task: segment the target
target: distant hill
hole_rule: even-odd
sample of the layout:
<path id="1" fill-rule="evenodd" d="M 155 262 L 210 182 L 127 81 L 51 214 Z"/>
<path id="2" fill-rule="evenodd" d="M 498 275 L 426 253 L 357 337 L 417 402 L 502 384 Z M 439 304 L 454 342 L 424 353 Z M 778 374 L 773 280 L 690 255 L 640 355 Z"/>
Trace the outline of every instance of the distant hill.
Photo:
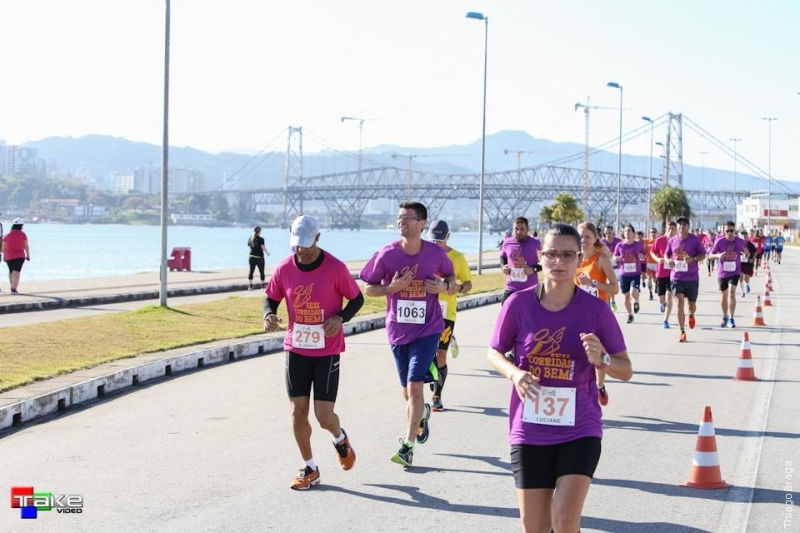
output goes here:
<path id="1" fill-rule="evenodd" d="M 51 137 L 24 144 L 37 149 L 40 157 L 57 166 L 60 171 L 93 178 L 106 177 L 113 173 L 132 174 L 135 168 L 161 165 L 161 146 L 121 138 L 101 135 L 88 135 L 83 137 Z M 235 188 L 249 189 L 279 187 L 283 185 L 285 172 L 285 152 L 281 151 L 253 156 L 230 152 L 213 154 L 187 147 L 170 147 L 170 167 L 205 171 L 211 190 L 220 188 L 226 175 Z M 583 145 L 575 143 L 558 143 L 543 139 L 538 139 L 523 131 L 502 131 L 486 136 L 486 172 L 516 170 L 518 161 L 522 169 L 576 156 L 560 166 L 582 168 Z M 412 166 L 415 171 L 443 173 L 477 173 L 480 169 L 481 141 L 477 140 L 471 144 L 426 148 L 380 145 L 364 149 L 363 169 L 378 166 L 408 167 L 408 155 L 412 153 Z M 357 168 L 357 155 L 323 152 L 303 156 L 304 175 L 309 176 L 352 171 Z M 684 165 L 684 184 L 686 188 L 732 189 L 733 175 L 730 171 Z M 650 162 L 648 157 L 627 155 L 623 153 L 623 173 L 648 175 Z M 617 152 L 601 152 L 591 157 L 590 168 L 612 172 L 617 170 Z M 739 172 L 737 176 L 737 190 L 764 190 L 768 187 L 765 179 Z M 800 193 L 800 183 L 782 182 L 792 191 Z M 654 165 L 654 177 L 660 173 L 660 159 Z M 773 184 L 773 191 L 785 191 L 782 187 Z"/>

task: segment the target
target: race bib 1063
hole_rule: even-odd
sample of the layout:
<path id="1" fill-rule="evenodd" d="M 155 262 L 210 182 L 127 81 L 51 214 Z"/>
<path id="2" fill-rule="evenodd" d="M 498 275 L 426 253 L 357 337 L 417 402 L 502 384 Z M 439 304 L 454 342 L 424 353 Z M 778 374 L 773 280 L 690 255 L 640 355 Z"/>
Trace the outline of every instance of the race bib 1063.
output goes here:
<path id="1" fill-rule="evenodd" d="M 421 324 L 425 324 L 426 314 L 426 302 L 418 300 L 398 300 L 396 309 L 397 321 L 398 323 Z"/>

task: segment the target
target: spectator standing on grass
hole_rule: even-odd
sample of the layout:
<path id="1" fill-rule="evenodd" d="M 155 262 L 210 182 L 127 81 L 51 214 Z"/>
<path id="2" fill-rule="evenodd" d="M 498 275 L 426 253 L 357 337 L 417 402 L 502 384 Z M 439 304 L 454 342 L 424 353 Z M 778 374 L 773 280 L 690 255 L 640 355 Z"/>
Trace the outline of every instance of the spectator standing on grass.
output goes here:
<path id="1" fill-rule="evenodd" d="M 23 218 L 16 218 L 13 222 L 11 229 L 8 233 L 3 236 L 3 250 L 4 258 L 9 270 L 9 280 L 11 293 L 15 295 L 19 294 L 18 287 L 20 279 L 21 271 L 25 261 L 30 261 L 31 257 L 27 236 L 22 230 L 24 223 Z"/>

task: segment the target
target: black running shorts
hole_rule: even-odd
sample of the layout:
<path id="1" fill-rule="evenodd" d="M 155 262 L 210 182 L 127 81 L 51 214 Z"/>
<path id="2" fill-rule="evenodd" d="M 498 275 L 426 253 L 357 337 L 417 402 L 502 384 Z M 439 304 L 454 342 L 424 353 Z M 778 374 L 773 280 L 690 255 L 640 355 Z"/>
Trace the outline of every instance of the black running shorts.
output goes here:
<path id="1" fill-rule="evenodd" d="M 438 346 L 438 350 L 447 350 L 448 348 L 454 331 L 455 321 L 444 319 L 444 329 L 440 337 Z"/>
<path id="2" fill-rule="evenodd" d="M 312 386 L 314 390 L 314 400 L 335 402 L 338 392 L 340 358 L 339 354 L 327 356 L 310 357 L 291 352 L 286 352 L 285 366 L 286 388 L 289 397 L 310 397 Z"/>
<path id="3" fill-rule="evenodd" d="M 601 453 L 601 439 L 596 437 L 587 437 L 560 444 L 543 446 L 533 445 L 511 445 L 511 464 L 517 489 L 550 489 L 555 488 L 557 478 L 566 475 L 582 475 L 592 478 L 598 464 Z"/>

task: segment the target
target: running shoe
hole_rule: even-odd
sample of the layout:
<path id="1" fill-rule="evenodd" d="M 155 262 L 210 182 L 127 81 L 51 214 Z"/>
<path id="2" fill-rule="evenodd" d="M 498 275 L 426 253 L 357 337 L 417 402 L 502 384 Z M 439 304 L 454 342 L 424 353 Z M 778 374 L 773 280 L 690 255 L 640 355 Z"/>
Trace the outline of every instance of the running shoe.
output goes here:
<path id="1" fill-rule="evenodd" d="M 664 313 L 666 308 L 666 303 L 660 303 L 660 313 Z"/>
<path id="2" fill-rule="evenodd" d="M 736 328 L 736 327 L 733 316 L 729 320 L 727 327 L 730 329 L 732 329 Z"/>
<path id="3" fill-rule="evenodd" d="M 345 437 L 339 444 L 333 443 L 339 457 L 337 458 L 342 469 L 346 471 L 351 469 L 354 465 L 356 459 L 356 455 L 349 442 L 349 439 L 343 427 L 341 430 Z"/>
<path id="4" fill-rule="evenodd" d="M 640 305 L 638 301 L 636 301 L 635 300 L 633 308 L 634 312 L 635 313 L 639 314 L 638 313 L 640 309 Z"/>
<path id="5" fill-rule="evenodd" d="M 448 349 L 453 359 L 457 358 L 459 354 L 459 348 L 455 336 L 451 336 L 450 344 Z"/>
<path id="6" fill-rule="evenodd" d="M 251 291 L 253 290 L 253 286 L 251 282 L 248 287 L 248 290 Z"/>
<path id="7" fill-rule="evenodd" d="M 689 315 L 688 324 L 690 329 L 694 329 L 696 325 L 696 321 L 694 315 L 692 314 Z"/>
<path id="8" fill-rule="evenodd" d="M 11 294 L 15 295 L 19 295 L 19 293 L 17 289 L 13 289 L 12 287 L 11 292 Z"/>
<path id="9" fill-rule="evenodd" d="M 307 466 L 301 468 L 295 477 L 290 488 L 294 490 L 306 490 L 314 486 L 318 486 L 320 483 L 320 477 L 319 468 L 314 470 Z"/>
<path id="10" fill-rule="evenodd" d="M 400 440 L 401 446 L 399 450 L 391 457 L 391 461 L 398 464 L 408 467 L 412 466 L 413 458 L 413 448 L 406 445 L 402 438 Z"/>
<path id="11" fill-rule="evenodd" d="M 724 316 L 722 319 L 722 323 L 721 323 L 720 327 L 724 328 L 727 327 L 728 321 L 728 317 Z"/>
<path id="12" fill-rule="evenodd" d="M 629 314 L 627 320 L 627 322 L 628 324 L 633 323 L 634 319 L 634 315 L 633 314 Z"/>
<path id="13" fill-rule="evenodd" d="M 662 324 L 663 324 L 663 329 L 670 329 L 669 321 L 668 320 L 664 320 Z"/>
<path id="14" fill-rule="evenodd" d="M 424 444 L 428 440 L 430 431 L 429 426 L 429 420 L 432 410 L 431 405 L 426 403 L 425 402 L 423 416 L 421 420 L 420 425 L 418 429 L 416 441 L 421 444 Z"/>
<path id="15" fill-rule="evenodd" d="M 432 410 L 435 412 L 440 412 L 444 410 L 443 405 L 443 404 L 440 397 L 438 396 L 433 396 L 432 401 Z"/>
<path id="16" fill-rule="evenodd" d="M 679 342 L 683 342 L 681 343 L 687 342 L 687 337 L 685 332 L 683 331 L 681 331 L 679 339 Z"/>
<path id="17" fill-rule="evenodd" d="M 616 312 L 617 310 L 617 306 L 615 300 L 612 299 L 611 303 L 610 303 L 612 311 Z"/>
<path id="18" fill-rule="evenodd" d="M 600 405 L 603 406 L 607 406 L 609 400 L 607 392 L 605 386 L 603 386 L 598 389 L 599 396 L 598 394 L 598 400 Z"/>

